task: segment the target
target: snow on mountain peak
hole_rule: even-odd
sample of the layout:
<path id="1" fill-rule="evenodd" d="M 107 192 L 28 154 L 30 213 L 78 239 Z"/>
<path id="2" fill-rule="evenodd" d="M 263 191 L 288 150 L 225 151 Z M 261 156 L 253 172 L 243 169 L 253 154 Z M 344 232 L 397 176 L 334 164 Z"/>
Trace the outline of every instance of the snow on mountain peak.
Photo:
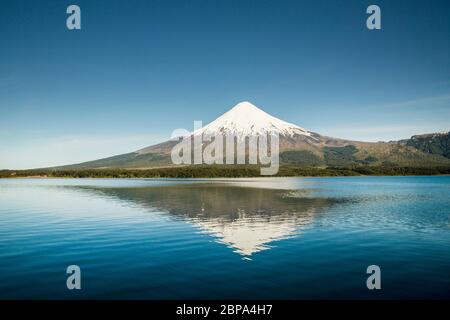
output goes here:
<path id="1" fill-rule="evenodd" d="M 247 101 L 243 101 L 238 103 L 233 107 L 233 108 L 229 110 L 229 111 L 233 110 L 241 112 L 240 110 L 251 109 L 255 110 L 259 110 L 262 111 L 260 109 L 251 103 Z"/>
<path id="2" fill-rule="evenodd" d="M 235 105 L 235 106 L 212 122 L 205 126 L 197 130 L 192 134 L 197 135 L 202 134 L 211 135 L 220 134 L 241 136 L 247 136 L 277 132 L 280 135 L 287 136 L 302 135 L 311 136 L 310 132 L 294 124 L 288 123 L 270 115 L 248 101 L 243 101 Z"/>

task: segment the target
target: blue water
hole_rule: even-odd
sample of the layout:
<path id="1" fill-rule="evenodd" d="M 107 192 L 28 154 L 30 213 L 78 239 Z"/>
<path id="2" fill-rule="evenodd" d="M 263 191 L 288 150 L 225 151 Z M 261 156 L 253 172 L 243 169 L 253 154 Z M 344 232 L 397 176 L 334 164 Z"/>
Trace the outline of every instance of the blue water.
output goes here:
<path id="1" fill-rule="evenodd" d="M 267 299 L 426 298 L 450 298 L 450 177 L 342 177 L 334 178 L 206 179 L 191 180 L 41 179 L 0 179 L 0 298 L 63 299 L 93 298 L 98 299 L 221 299 Z M 81 267 L 81 290 L 67 290 L 66 285 L 66 267 L 73 264 Z M 381 290 L 368 290 L 366 286 L 366 267 L 377 264 L 381 269 Z"/>

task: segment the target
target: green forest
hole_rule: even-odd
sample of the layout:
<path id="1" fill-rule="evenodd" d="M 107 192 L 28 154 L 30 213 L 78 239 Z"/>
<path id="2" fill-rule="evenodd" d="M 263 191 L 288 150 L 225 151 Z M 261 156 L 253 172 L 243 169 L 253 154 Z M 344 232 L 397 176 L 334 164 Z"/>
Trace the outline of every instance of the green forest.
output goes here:
<path id="1" fill-rule="evenodd" d="M 70 169 L 61 170 L 55 169 L 15 170 L 0 170 L 0 178 L 40 177 L 61 178 L 200 178 L 241 177 L 261 177 L 259 166 L 244 165 L 240 166 L 214 165 L 194 165 L 196 166 L 173 167 L 146 169 Z M 450 167 L 426 167 L 428 168 L 414 167 L 376 166 L 356 166 L 320 168 L 312 167 L 281 166 L 276 176 L 282 177 L 305 176 L 348 176 L 371 175 L 390 175 L 394 176 L 403 175 L 445 175 L 450 174 Z"/>

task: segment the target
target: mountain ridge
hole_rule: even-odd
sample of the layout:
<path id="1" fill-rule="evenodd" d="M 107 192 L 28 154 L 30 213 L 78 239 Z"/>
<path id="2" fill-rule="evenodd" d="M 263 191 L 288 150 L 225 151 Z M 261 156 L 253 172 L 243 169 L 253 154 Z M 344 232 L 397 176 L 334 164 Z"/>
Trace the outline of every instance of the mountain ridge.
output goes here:
<path id="1" fill-rule="evenodd" d="M 237 104 L 232 108 L 205 126 L 190 133 L 192 137 L 218 134 L 231 135 L 238 137 L 243 137 L 271 132 L 278 132 L 280 139 L 280 164 L 285 165 L 294 165 L 320 167 L 340 167 L 356 165 L 375 166 L 406 166 L 417 167 L 440 166 L 450 166 L 450 152 L 449 133 L 440 133 L 421 135 L 416 135 L 408 139 L 386 142 L 369 142 L 357 141 L 328 137 L 274 117 L 246 100 Z M 115 156 L 77 164 L 53 167 L 55 169 L 80 169 L 131 168 L 150 168 L 172 166 L 170 154 L 172 149 L 178 142 L 177 140 L 169 140 L 164 142 L 137 150 L 132 152 Z M 438 141 L 439 147 L 435 147 L 433 140 Z"/>

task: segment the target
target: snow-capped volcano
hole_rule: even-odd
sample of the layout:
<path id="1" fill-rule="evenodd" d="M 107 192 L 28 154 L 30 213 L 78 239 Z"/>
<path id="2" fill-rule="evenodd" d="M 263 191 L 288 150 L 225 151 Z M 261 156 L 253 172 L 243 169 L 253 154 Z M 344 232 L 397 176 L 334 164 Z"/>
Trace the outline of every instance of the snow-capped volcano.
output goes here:
<path id="1" fill-rule="evenodd" d="M 315 166 L 326 166 L 361 165 L 381 166 L 387 163 L 403 166 L 418 166 L 429 167 L 433 165 L 440 166 L 450 165 L 448 154 L 442 147 L 449 135 L 432 135 L 433 139 L 427 136 L 422 139 L 418 136 L 412 139 L 386 143 L 382 142 L 374 143 L 347 140 L 325 136 L 302 128 L 294 124 L 286 122 L 268 114 L 251 103 L 246 101 L 239 103 L 215 120 L 203 127 L 187 134 L 186 136 L 192 136 L 205 135 L 201 138 L 219 135 L 245 138 L 253 136 L 278 133 L 280 158 L 282 164 L 310 167 Z M 64 169 L 97 168 L 144 168 L 165 167 L 173 165 L 171 154 L 174 147 L 179 143 L 179 139 L 171 139 L 164 142 L 137 150 L 133 152 L 87 162 L 55 168 Z M 430 154 L 429 144 L 439 145 L 437 154 Z M 207 142 L 203 142 L 204 147 L 209 146 Z"/>
<path id="2" fill-rule="evenodd" d="M 310 147 L 316 147 L 325 143 L 324 137 L 316 133 L 307 130 L 294 124 L 281 120 L 265 112 L 248 101 L 244 101 L 239 103 L 219 117 L 205 126 L 187 134 L 186 137 L 193 136 L 202 136 L 204 137 L 222 135 L 223 136 L 234 136 L 240 139 L 244 139 L 253 136 L 269 134 L 278 134 L 280 141 L 280 148 L 285 149 L 291 149 L 305 146 Z M 137 153 L 141 154 L 154 153 L 170 153 L 173 147 L 178 142 L 175 140 L 171 140 L 166 142 L 138 150 Z M 328 142 L 335 144 L 337 140 L 332 140 L 328 139 Z"/>
<path id="3" fill-rule="evenodd" d="M 245 101 L 237 104 L 231 109 L 217 119 L 205 126 L 193 132 L 194 135 L 198 135 L 202 134 L 207 135 L 214 135 L 218 134 L 227 135 L 234 135 L 239 137 L 246 136 L 251 136 L 260 134 L 277 133 L 281 136 L 292 137 L 296 135 L 311 136 L 312 133 L 294 124 L 283 121 L 270 115 L 249 102 Z"/>

